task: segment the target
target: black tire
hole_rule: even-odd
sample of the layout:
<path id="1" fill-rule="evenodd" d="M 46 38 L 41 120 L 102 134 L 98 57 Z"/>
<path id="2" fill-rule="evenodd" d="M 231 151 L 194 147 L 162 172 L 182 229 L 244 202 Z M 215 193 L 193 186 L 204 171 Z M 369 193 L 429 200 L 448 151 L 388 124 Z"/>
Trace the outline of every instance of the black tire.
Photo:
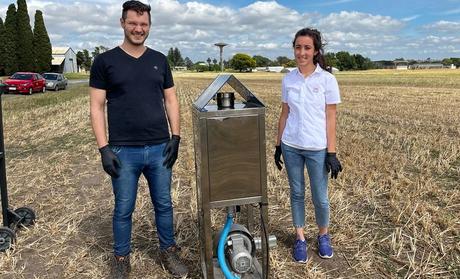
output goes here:
<path id="1" fill-rule="evenodd" d="M 0 227 L 0 252 L 3 252 L 11 248 L 12 244 L 14 244 L 14 243 L 16 239 L 15 232 L 11 229 L 7 227 Z"/>
<path id="2" fill-rule="evenodd" d="M 30 87 L 28 93 L 28 95 L 32 95 L 33 93 L 33 89 L 34 88 Z"/>
<path id="3" fill-rule="evenodd" d="M 59 91 L 59 86 L 57 84 L 54 89 L 54 91 Z"/>
<path id="4" fill-rule="evenodd" d="M 36 216 L 34 210 L 28 207 L 21 207 L 14 210 L 14 212 L 21 217 L 21 218 L 18 223 L 18 225 L 22 225 L 27 227 L 33 225 L 35 221 Z"/>

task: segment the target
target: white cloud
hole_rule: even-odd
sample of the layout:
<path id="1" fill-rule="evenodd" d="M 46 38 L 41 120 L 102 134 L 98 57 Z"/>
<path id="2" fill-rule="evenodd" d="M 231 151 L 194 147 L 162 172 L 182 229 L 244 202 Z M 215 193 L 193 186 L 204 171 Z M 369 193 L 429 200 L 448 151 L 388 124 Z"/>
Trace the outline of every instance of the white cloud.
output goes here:
<path id="1" fill-rule="evenodd" d="M 278 56 L 292 57 L 292 49 L 291 42 L 296 31 L 304 27 L 314 27 L 321 31 L 327 43 L 326 50 L 336 52 L 342 50 L 381 58 L 408 57 L 423 53 L 428 45 L 433 50 L 441 44 L 452 53 L 458 52 L 459 46 L 460 22 L 442 20 L 416 29 L 425 33 L 423 39 L 417 34 L 405 34 L 406 27 L 410 26 L 419 15 L 398 19 L 389 16 L 351 11 L 323 14 L 317 12 L 303 13 L 274 1 L 257 1 L 239 8 L 193 1 L 177 0 L 143 0 L 152 6 L 152 26 L 146 44 L 165 53 L 171 47 L 179 47 L 183 56 L 188 56 L 194 60 L 205 60 L 209 57 L 218 59 L 219 51 L 213 44 L 221 41 L 230 44 L 224 50 L 224 56 L 227 60 L 232 54 L 241 52 L 253 55 L 263 55 L 273 59 Z M 53 45 L 60 46 L 68 45 L 77 50 L 85 48 L 92 50 L 95 46 L 102 45 L 112 48 L 123 41 L 123 33 L 119 23 L 123 0 L 78 0 L 78 2 L 49 0 L 28 0 L 29 14 L 32 22 L 36 8 L 43 11 L 45 23 Z M 4 17 L 8 5 L 3 2 L 0 5 L 0 16 Z M 352 1 L 344 0 L 328 2 L 338 4 Z"/>
<path id="2" fill-rule="evenodd" d="M 401 20 L 405 22 L 411 21 L 416 19 L 420 17 L 420 15 L 413 15 L 413 16 L 402 18 Z"/>
<path id="3" fill-rule="evenodd" d="M 427 25 L 424 26 L 425 29 L 436 32 L 436 31 L 441 32 L 460 32 L 460 21 L 454 22 L 456 21 L 448 21 L 442 20 L 435 23 Z"/>
<path id="4" fill-rule="evenodd" d="M 333 13 L 319 20 L 318 24 L 322 30 L 339 30 L 343 32 L 357 32 L 365 34 L 370 33 L 384 33 L 395 32 L 401 29 L 405 26 L 405 23 L 396 19 L 386 16 L 368 14 L 354 11 L 351 12 L 345 11 L 338 13 Z"/>

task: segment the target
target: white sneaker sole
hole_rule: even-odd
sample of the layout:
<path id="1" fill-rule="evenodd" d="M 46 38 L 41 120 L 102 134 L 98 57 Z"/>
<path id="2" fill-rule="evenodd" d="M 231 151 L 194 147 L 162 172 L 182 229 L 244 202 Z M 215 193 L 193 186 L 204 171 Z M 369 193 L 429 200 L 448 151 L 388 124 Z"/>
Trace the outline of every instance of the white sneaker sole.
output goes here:
<path id="1" fill-rule="evenodd" d="M 294 260 L 296 263 L 305 264 L 308 262 L 308 257 L 307 260 L 303 261 L 299 261 L 294 259 Z"/>
<path id="2" fill-rule="evenodd" d="M 333 253 L 329 256 L 324 256 L 319 253 L 318 252 L 318 256 L 324 259 L 328 259 L 332 258 L 334 254 Z"/>

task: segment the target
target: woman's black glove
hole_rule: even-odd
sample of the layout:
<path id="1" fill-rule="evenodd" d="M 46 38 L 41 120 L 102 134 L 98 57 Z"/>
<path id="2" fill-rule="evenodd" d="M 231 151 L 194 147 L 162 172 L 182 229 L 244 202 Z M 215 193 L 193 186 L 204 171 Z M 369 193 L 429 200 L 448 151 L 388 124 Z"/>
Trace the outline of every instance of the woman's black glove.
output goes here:
<path id="1" fill-rule="evenodd" d="M 99 150 L 101 154 L 101 159 L 104 171 L 114 178 L 116 178 L 119 176 L 118 169 L 119 168 L 121 167 L 121 163 L 116 155 L 110 148 L 107 144 L 106 146 L 99 148 Z"/>
<path id="2" fill-rule="evenodd" d="M 337 179 L 338 175 L 338 173 L 342 171 L 342 167 L 340 161 L 337 159 L 336 154 L 337 153 L 328 152 L 326 158 L 326 162 L 325 160 L 327 172 L 331 172 L 331 178 Z"/>
<path id="3" fill-rule="evenodd" d="M 274 156 L 276 167 L 277 165 L 278 170 L 282 170 L 282 166 L 283 162 L 281 159 L 282 152 L 281 147 L 282 146 L 279 145 L 275 146 L 275 152 Z"/>
<path id="4" fill-rule="evenodd" d="M 163 152 L 163 156 L 167 156 L 166 157 L 163 162 L 163 166 L 165 166 L 168 168 L 172 168 L 172 167 L 177 159 L 178 155 L 179 145 L 181 137 L 177 135 L 172 135 L 171 139 L 170 139 L 165 148 Z"/>

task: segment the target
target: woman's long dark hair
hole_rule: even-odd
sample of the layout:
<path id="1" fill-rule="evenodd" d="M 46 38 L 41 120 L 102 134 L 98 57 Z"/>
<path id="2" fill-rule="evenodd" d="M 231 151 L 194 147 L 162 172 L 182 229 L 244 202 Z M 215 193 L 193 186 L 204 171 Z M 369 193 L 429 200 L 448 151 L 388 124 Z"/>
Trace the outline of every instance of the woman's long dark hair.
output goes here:
<path id="1" fill-rule="evenodd" d="M 318 64 L 322 67 L 321 68 L 327 71 L 331 72 L 331 68 L 329 67 L 328 66 L 324 57 L 324 51 L 323 47 L 326 45 L 322 43 L 321 33 L 316 29 L 310 28 L 303 28 L 298 31 L 295 35 L 293 42 L 293 47 L 295 47 L 295 43 L 297 38 L 300 36 L 307 36 L 311 38 L 312 38 L 314 46 L 315 51 L 318 53 L 314 56 L 313 61 L 315 65 Z"/>

